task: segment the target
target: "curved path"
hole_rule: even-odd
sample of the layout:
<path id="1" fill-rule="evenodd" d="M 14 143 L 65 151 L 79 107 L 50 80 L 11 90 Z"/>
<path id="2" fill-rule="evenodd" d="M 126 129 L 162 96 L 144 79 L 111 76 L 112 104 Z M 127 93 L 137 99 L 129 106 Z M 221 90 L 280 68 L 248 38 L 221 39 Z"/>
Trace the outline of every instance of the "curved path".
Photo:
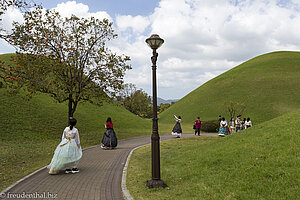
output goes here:
<path id="1" fill-rule="evenodd" d="M 124 140 L 119 141 L 118 147 L 113 150 L 104 150 L 97 146 L 85 149 L 83 152 L 83 156 L 78 167 L 81 173 L 71 174 L 66 174 L 62 173 L 57 175 L 48 175 L 48 170 L 45 168 L 24 179 L 9 189 L 4 191 L 4 194 L 0 199 L 14 199 L 12 195 L 30 195 L 44 197 L 45 195 L 49 199 L 56 197 L 56 199 L 88 200 L 92 199 L 115 200 L 124 199 L 121 187 L 122 171 L 128 155 L 133 148 L 150 143 L 151 142 L 150 135 L 141 137 Z M 160 135 L 160 141 L 176 138 L 174 136 L 168 135 Z M 202 136 L 215 136 L 218 134 L 212 133 L 201 133 Z M 195 135 L 193 134 L 186 134 L 182 137 L 190 137 Z M 9 195 L 11 195 L 10 198 L 5 198 L 4 195 Z M 151 172 L 149 172 L 149 176 L 151 176 Z"/>

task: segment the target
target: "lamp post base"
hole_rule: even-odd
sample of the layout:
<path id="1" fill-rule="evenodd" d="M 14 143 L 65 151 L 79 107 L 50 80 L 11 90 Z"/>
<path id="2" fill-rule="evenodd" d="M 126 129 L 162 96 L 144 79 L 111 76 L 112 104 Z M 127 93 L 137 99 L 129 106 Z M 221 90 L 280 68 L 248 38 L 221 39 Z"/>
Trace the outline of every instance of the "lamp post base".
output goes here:
<path id="1" fill-rule="evenodd" d="M 155 180 L 151 179 L 153 180 L 148 180 L 146 184 L 149 189 L 152 188 L 156 188 L 163 187 L 163 188 L 167 187 L 167 185 L 164 181 L 160 179 L 159 180 Z"/>

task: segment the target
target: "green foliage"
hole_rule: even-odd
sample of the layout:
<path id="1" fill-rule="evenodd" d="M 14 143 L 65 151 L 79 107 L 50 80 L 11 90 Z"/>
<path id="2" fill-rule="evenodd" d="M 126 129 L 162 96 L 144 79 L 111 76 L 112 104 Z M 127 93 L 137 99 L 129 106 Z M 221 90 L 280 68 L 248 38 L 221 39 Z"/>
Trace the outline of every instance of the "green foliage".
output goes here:
<path id="1" fill-rule="evenodd" d="M 178 140 L 172 140 L 161 143 L 161 178 L 167 183 L 169 187 L 164 189 L 153 189 L 149 190 L 145 185 L 146 180 L 151 179 L 151 167 L 150 150 L 149 146 L 140 148 L 134 152 L 129 164 L 126 183 L 130 193 L 134 199 L 234 199 L 298 199 L 300 193 L 299 189 L 300 183 L 299 164 L 300 166 L 300 148 L 299 144 L 300 136 L 299 126 L 300 110 L 297 110 L 253 127 L 223 138 L 217 137 L 199 137 L 185 138 Z"/>
<path id="2" fill-rule="evenodd" d="M 217 132 L 220 126 L 220 122 L 217 120 L 210 120 L 208 121 L 202 121 L 201 126 L 201 131 L 208 132 Z"/>
<path id="3" fill-rule="evenodd" d="M 160 104 L 158 107 L 158 112 L 161 113 L 165 110 L 169 108 L 171 105 L 172 104 L 166 103 L 164 104 Z"/>
<path id="4" fill-rule="evenodd" d="M 143 118 L 151 118 L 153 113 L 151 112 L 153 111 L 150 97 L 146 92 L 141 89 L 137 90 L 135 86 L 136 85 L 129 83 L 131 84 L 125 84 L 125 85 L 120 96 L 119 95 L 120 99 L 119 100 L 124 107 L 131 112 Z"/>
<path id="5" fill-rule="evenodd" d="M 242 117 L 250 117 L 253 124 L 258 124 L 294 110 L 300 108 L 300 93 L 298 92 L 300 88 L 300 52 L 275 52 L 256 57 L 230 70 L 207 82 L 177 102 L 168 109 L 159 115 L 161 123 L 172 123 L 174 114 L 179 115 L 183 118 L 183 123 L 192 123 L 197 116 L 200 116 L 202 120 L 216 120 L 220 114 L 228 119 L 225 103 L 231 101 L 245 104 L 247 108 Z"/>
<path id="6" fill-rule="evenodd" d="M 109 50 L 106 46 L 106 42 L 117 37 L 112 27 L 112 23 L 106 19 L 102 20 L 93 17 L 87 18 L 79 18 L 73 15 L 69 18 L 62 18 L 57 12 L 48 10 L 45 12 L 40 7 L 24 14 L 24 23 L 14 23 L 13 33 L 5 38 L 10 44 L 17 48 L 18 52 L 14 60 L 16 64 L 9 66 L 3 65 L 0 69 L 1 73 L 0 76 L 6 83 L 8 87 L 15 90 L 24 89 L 31 95 L 36 92 L 40 92 L 50 94 L 53 98 L 59 102 L 69 101 L 69 116 L 72 117 L 77 107 L 79 101 L 84 100 L 90 101 L 97 97 L 99 102 L 107 95 L 113 97 L 122 87 L 125 71 L 132 68 L 125 63 L 131 59 L 127 56 L 123 55 L 117 55 Z"/>

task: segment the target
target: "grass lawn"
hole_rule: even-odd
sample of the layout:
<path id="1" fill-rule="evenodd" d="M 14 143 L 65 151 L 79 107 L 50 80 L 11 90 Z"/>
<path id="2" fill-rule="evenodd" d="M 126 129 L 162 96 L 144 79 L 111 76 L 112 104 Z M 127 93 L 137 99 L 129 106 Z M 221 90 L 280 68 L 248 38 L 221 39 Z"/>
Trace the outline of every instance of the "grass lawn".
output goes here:
<path id="1" fill-rule="evenodd" d="M 0 88 L 0 177 L 0 191 L 1 191 L 19 179 L 44 166 L 50 163 L 54 150 L 61 140 L 62 133 L 67 124 L 67 105 L 63 103 L 62 104 L 56 103 L 51 98 L 46 95 L 38 95 L 28 102 L 21 93 L 16 96 L 9 96 L 5 88 Z M 131 113 L 121 106 L 105 103 L 100 107 L 86 102 L 80 103 L 74 116 L 78 121 L 76 126 L 79 131 L 82 147 L 86 148 L 90 146 L 99 145 L 105 130 L 104 125 L 108 116 L 112 118 L 117 136 L 119 140 L 134 137 L 151 134 L 151 119 L 143 119 Z"/>
<path id="2" fill-rule="evenodd" d="M 296 111 L 282 116 L 238 133 L 223 138 L 215 137 L 197 137 L 166 141 L 161 143 L 161 177 L 168 184 L 168 188 L 150 189 L 146 188 L 146 181 L 151 179 L 151 167 L 150 146 L 140 148 L 134 152 L 130 160 L 127 176 L 127 188 L 134 199 L 250 199 L 298 199 L 300 195 L 300 175 L 299 171 L 300 161 L 300 134 L 299 125 L 300 111 Z"/>

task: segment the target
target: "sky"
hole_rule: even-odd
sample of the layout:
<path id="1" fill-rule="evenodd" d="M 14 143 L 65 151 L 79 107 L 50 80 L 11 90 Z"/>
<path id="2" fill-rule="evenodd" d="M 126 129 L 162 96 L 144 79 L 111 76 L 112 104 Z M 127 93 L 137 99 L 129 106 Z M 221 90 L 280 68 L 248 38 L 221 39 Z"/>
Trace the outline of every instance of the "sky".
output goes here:
<path id="1" fill-rule="evenodd" d="M 59 11 L 62 16 L 67 17 L 73 14 L 79 17 L 87 17 L 94 16 L 101 19 L 106 18 L 113 22 L 114 29 L 119 37 L 108 44 L 109 48 L 116 53 L 130 56 L 132 68 L 126 73 L 125 82 L 134 84 L 152 96 L 151 58 L 153 52 L 144 41 L 152 34 L 157 34 L 164 39 L 164 44 L 158 49 L 157 72 L 158 96 L 164 99 L 180 99 L 209 80 L 250 59 L 259 55 L 275 51 L 300 51 L 300 0 L 84 0 L 69 1 L 65 0 L 34 0 L 38 4 L 42 4 L 44 8 Z M 2 26 L 10 30 L 12 21 L 22 21 L 22 14 L 17 9 L 10 9 L 3 18 Z M 0 54 L 14 52 L 14 49 L 3 41 L 0 41 Z"/>

